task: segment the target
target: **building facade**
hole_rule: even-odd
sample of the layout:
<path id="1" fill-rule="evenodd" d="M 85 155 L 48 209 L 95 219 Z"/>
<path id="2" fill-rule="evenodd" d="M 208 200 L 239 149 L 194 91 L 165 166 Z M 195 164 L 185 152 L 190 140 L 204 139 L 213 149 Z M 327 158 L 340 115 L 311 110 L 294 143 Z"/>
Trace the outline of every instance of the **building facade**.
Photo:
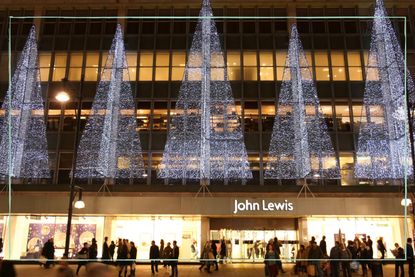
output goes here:
<path id="1" fill-rule="evenodd" d="M 199 245 L 208 238 L 218 240 L 225 237 L 234 249 L 234 258 L 251 259 L 256 258 L 255 244 L 277 236 L 284 240 L 286 260 L 291 257 L 291 246 L 306 241 L 313 235 L 319 238 L 324 233 L 330 238 L 340 233 L 351 239 L 356 235 L 377 237 L 385 234 L 388 247 L 397 240 L 401 245 L 412 228 L 405 225 L 404 210 L 400 205 L 402 187 L 387 181 L 377 183 L 357 180 L 352 176 L 364 88 L 365 74 L 370 38 L 370 23 L 374 2 L 349 1 L 345 2 L 267 1 L 212 2 L 217 28 L 220 35 L 233 93 L 243 129 L 250 164 L 254 178 L 245 182 L 211 182 L 212 198 L 193 198 L 199 187 L 190 181 L 185 185 L 157 178 L 157 168 L 160 162 L 185 67 L 187 50 L 190 46 L 200 7 L 199 1 L 136 1 L 129 3 L 114 1 L 87 2 L 79 0 L 63 6 L 52 0 L 39 5 L 32 0 L 0 2 L 0 92 L 3 98 L 8 86 L 8 23 L 11 15 L 11 56 L 13 65 L 33 24 L 37 27 L 42 90 L 46 108 L 47 136 L 52 178 L 43 180 L 14 180 L 12 218 L 7 218 L 7 195 L 1 194 L 0 212 L 5 215 L 0 232 L 6 239 L 12 230 L 19 230 L 26 239 L 7 246 L 13 249 L 13 258 L 27 257 L 26 249 L 36 249 L 38 243 L 52 234 L 61 240 L 67 205 L 67 194 L 74 157 L 77 134 L 82 131 L 91 108 L 100 74 L 118 22 L 123 25 L 131 84 L 137 105 L 137 119 L 147 174 L 141 179 L 122 180 L 111 188 L 114 196 L 95 194 L 102 182 L 94 179 L 75 181 L 86 190 L 86 207 L 75 221 L 73 247 L 95 235 L 101 242 L 103 237 L 127 237 L 141 242 L 143 250 L 152 239 L 179 240 L 187 250 L 194 239 Z M 299 190 L 294 180 L 274 180 L 264 179 L 268 150 L 288 45 L 289 25 L 296 22 L 315 79 L 323 113 L 338 157 L 342 175 L 341 179 L 312 181 L 311 188 L 319 197 L 300 201 L 295 198 Z M 402 18 L 392 19 L 397 34 L 406 45 L 408 70 L 415 76 L 415 5 L 409 1 L 385 2 L 390 16 L 406 16 L 406 36 Z M 268 203 L 293 203 L 293 211 L 263 211 L 262 199 Z M 244 204 L 258 202 L 259 210 L 234 213 L 235 200 Z M 71 100 L 63 104 L 54 98 L 61 89 L 69 93 Z M 148 230 L 150 225 L 153 231 L 131 234 L 129 229 Z M 164 226 L 174 226 L 171 233 L 160 233 Z M 365 234 L 369 228 L 376 230 L 371 234 Z M 81 121 L 78 126 L 76 118 L 79 112 Z M 45 193 L 52 200 L 44 202 Z M 347 209 L 352 204 L 360 209 Z M 317 226 L 331 226 L 324 230 Z M 182 258 L 191 258 L 190 252 Z M 340 207 L 330 211 L 331 206 Z"/>

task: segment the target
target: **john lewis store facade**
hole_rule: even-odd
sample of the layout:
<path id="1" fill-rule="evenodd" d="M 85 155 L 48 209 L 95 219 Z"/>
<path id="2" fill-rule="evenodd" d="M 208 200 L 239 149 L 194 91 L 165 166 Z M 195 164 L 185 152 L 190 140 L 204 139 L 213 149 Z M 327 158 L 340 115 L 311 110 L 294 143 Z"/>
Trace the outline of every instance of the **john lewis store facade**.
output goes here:
<path id="1" fill-rule="evenodd" d="M 106 235 L 112 240 L 126 238 L 135 242 L 138 247 L 138 259 L 147 259 L 151 240 L 171 242 L 175 239 L 181 247 L 181 259 L 194 259 L 189 246 L 196 241 L 200 254 L 200 247 L 207 239 L 218 240 L 225 238 L 228 248 L 228 256 L 235 260 L 258 261 L 262 260 L 265 241 L 277 236 L 283 243 L 282 251 L 285 259 L 290 260 L 299 244 L 304 243 L 314 235 L 318 241 L 322 235 L 326 235 L 329 248 L 333 245 L 335 237 L 341 232 L 347 240 L 353 240 L 356 235 L 362 238 L 369 235 L 374 240 L 382 236 L 389 249 L 396 242 L 402 245 L 413 228 L 412 220 L 408 219 L 405 225 L 404 212 L 399 197 L 379 198 L 310 198 L 304 199 L 273 197 L 263 198 L 220 196 L 214 197 L 196 198 L 192 195 L 170 196 L 166 195 L 154 196 L 119 196 L 105 197 L 93 195 L 85 197 L 86 209 L 76 211 L 73 221 L 71 237 L 71 250 L 76 251 L 84 241 L 90 241 L 94 236 L 98 241 L 100 253 L 102 240 Z M 36 258 L 37 252 L 45 240 L 54 236 L 57 257 L 62 256 L 65 239 L 67 196 L 59 193 L 29 195 L 16 193 L 13 199 L 13 213 L 10 220 L 4 212 L 0 220 L 0 231 L 5 239 L 5 255 L 8 256 L 9 238 L 11 243 L 10 259 L 25 259 Z M 7 199 L 2 195 L 0 205 L 2 213 L 7 210 Z"/>

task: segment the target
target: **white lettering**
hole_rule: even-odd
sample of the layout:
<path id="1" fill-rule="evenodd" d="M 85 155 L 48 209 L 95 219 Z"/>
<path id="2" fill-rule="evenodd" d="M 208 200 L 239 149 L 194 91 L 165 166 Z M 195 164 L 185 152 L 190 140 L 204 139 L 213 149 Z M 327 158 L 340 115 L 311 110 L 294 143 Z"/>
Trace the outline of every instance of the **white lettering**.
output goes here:
<path id="1" fill-rule="evenodd" d="M 234 202 L 234 209 L 233 213 L 236 214 L 239 212 L 248 211 L 293 211 L 294 209 L 294 205 L 293 203 L 288 201 L 289 200 L 285 200 L 282 202 L 269 202 L 265 200 L 259 201 L 261 202 L 247 200 L 240 202 L 239 201 L 235 199 Z"/>

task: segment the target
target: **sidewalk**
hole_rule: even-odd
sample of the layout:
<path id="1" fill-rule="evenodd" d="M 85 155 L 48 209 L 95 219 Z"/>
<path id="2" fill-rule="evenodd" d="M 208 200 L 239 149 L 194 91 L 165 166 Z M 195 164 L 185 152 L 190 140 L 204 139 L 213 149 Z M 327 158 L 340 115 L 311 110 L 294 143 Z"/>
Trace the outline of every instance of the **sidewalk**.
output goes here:
<path id="1" fill-rule="evenodd" d="M 259 277 L 264 276 L 264 270 L 263 265 L 257 264 L 229 264 L 225 265 L 220 265 L 219 271 L 212 271 L 212 275 L 205 272 L 200 272 L 197 265 L 185 265 L 179 266 L 179 276 L 182 277 L 207 276 L 246 277 Z M 55 277 L 57 265 L 56 267 L 49 269 L 44 269 L 39 266 L 33 265 L 17 265 L 16 268 L 18 277 Z M 150 265 L 140 265 L 136 267 L 136 276 L 144 277 L 151 276 L 160 276 L 165 277 L 169 276 L 170 271 L 162 267 L 159 268 L 159 273 L 155 275 L 151 275 Z M 384 276 L 387 277 L 394 276 L 394 265 L 386 265 L 384 268 Z M 280 276 L 297 276 L 291 273 L 293 265 L 284 265 L 284 269 L 288 272 Z M 86 277 L 85 267 L 81 267 L 79 276 Z M 117 272 L 115 267 L 112 267 L 114 277 L 118 276 Z M 361 276 L 361 274 L 355 274 L 352 276 Z M 70 266 L 75 270 L 77 266 Z M 407 273 L 407 268 L 405 268 L 405 269 Z"/>

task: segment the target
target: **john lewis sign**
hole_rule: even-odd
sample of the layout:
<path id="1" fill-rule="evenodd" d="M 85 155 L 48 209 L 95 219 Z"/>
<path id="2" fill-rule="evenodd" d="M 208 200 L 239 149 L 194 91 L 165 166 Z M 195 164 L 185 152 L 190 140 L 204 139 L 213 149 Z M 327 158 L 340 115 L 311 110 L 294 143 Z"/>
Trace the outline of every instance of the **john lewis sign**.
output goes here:
<path id="1" fill-rule="evenodd" d="M 235 199 L 234 202 L 234 209 L 233 214 L 237 214 L 241 212 L 256 212 L 254 211 L 263 212 L 274 212 L 283 211 L 287 212 L 295 210 L 294 209 L 294 204 L 291 202 L 287 200 L 279 201 L 280 202 L 265 200 L 242 200 L 242 201 Z"/>

